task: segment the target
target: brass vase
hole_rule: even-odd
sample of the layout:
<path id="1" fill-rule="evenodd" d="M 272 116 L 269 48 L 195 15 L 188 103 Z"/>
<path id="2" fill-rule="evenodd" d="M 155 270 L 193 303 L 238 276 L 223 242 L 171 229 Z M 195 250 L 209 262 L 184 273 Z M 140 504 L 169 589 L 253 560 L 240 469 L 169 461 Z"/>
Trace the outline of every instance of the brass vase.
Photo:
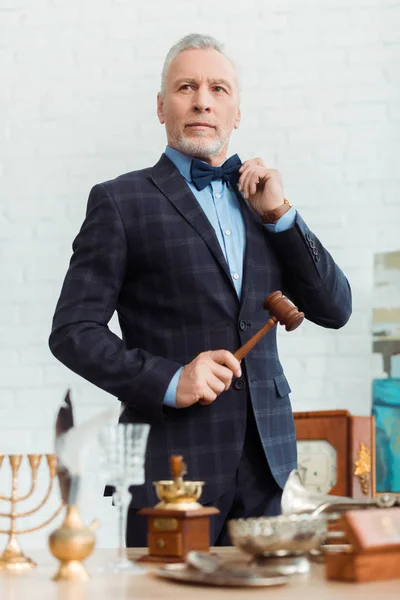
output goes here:
<path id="1" fill-rule="evenodd" d="M 94 521 L 89 527 L 84 526 L 81 519 L 77 505 L 68 505 L 65 519 L 62 525 L 49 536 L 49 546 L 51 552 L 61 563 L 57 573 L 52 579 L 55 581 L 77 581 L 84 582 L 89 580 L 89 576 L 82 562 L 91 554 L 94 548 L 96 539 L 94 531 L 98 526 L 98 522 Z"/>

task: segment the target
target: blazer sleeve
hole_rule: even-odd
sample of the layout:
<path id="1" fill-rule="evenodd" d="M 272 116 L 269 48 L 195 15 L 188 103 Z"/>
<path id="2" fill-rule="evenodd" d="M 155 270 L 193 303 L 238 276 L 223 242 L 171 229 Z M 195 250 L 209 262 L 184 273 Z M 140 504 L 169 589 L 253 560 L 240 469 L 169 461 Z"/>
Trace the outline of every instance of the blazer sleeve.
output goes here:
<path id="1" fill-rule="evenodd" d="M 278 233 L 267 232 L 268 238 L 273 246 L 283 266 L 284 291 L 305 315 L 307 319 L 321 326 L 328 328 L 338 329 L 345 325 L 349 319 L 352 311 L 352 301 L 350 285 L 345 276 L 332 257 L 297 212 L 293 226 L 286 230 Z"/>
<path id="2" fill-rule="evenodd" d="M 182 365 L 151 354 L 138 348 L 128 349 L 125 342 L 108 329 L 108 323 L 113 315 L 124 279 L 127 260 L 127 243 L 125 229 L 116 204 L 106 188 L 101 184 L 95 186 L 90 192 L 85 220 L 73 244 L 73 253 L 56 308 L 49 340 L 49 347 L 56 358 L 73 371 L 107 392 L 116 396 L 129 407 L 134 407 L 149 422 L 163 420 L 163 398 L 173 375 Z"/>

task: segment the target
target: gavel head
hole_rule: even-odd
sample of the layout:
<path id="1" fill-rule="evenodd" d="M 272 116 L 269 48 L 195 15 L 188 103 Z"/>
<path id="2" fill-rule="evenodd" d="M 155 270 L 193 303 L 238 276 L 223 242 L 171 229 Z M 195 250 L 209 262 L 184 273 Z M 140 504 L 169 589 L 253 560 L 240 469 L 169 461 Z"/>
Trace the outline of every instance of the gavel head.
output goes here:
<path id="1" fill-rule="evenodd" d="M 285 325 L 286 331 L 292 331 L 298 327 L 303 321 L 305 316 L 303 312 L 300 312 L 296 306 L 286 297 L 282 293 L 281 291 L 274 291 L 268 295 L 264 301 L 264 309 L 269 311 L 272 316 L 282 325 Z"/>

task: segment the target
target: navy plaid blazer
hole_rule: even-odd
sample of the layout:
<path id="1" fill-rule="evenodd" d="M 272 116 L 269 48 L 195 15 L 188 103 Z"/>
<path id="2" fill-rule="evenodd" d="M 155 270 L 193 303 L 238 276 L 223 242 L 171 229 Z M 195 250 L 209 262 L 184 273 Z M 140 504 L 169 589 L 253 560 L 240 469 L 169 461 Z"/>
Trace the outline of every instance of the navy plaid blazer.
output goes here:
<path id="1" fill-rule="evenodd" d="M 276 482 L 283 487 L 290 471 L 296 467 L 297 459 L 294 423 L 289 396 L 290 390 L 278 356 L 275 327 L 266 335 L 242 362 L 243 376 L 209 406 L 194 405 L 181 410 L 164 406 L 163 400 L 168 384 L 178 368 L 190 362 L 201 352 L 216 349 L 236 350 L 264 325 L 270 315 L 263 308 L 263 300 L 273 290 L 282 290 L 305 314 L 307 319 L 324 327 L 339 328 L 347 322 L 351 313 L 351 292 L 346 278 L 327 251 L 298 214 L 293 227 L 280 233 L 269 233 L 239 194 L 246 228 L 246 246 L 242 294 L 239 300 L 213 228 L 180 173 L 164 153 L 154 167 L 125 174 L 113 180 L 94 186 L 90 193 L 85 220 L 73 244 L 73 253 L 55 312 L 49 343 L 52 353 L 65 365 L 89 381 L 118 398 L 125 406 L 121 422 L 147 422 L 151 424 L 146 460 L 146 484 L 133 489 L 132 506 L 154 505 L 156 501 L 152 481 L 169 478 L 169 458 L 172 453 L 182 454 L 188 467 L 188 478 L 207 482 L 201 500 L 204 504 L 219 497 L 232 482 L 241 455 L 246 425 L 247 403 L 251 403 L 266 456 Z M 110 332 L 107 325 L 116 309 L 123 339 Z"/>

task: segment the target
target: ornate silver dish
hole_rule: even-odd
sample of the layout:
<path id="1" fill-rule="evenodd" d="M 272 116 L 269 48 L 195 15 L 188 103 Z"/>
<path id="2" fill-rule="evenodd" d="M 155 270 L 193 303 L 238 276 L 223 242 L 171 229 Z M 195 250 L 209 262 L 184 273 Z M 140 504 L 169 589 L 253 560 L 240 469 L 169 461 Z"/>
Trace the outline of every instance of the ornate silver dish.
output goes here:
<path id="1" fill-rule="evenodd" d="M 277 557 L 302 555 L 313 549 L 318 548 L 325 538 L 327 533 L 327 521 L 325 515 L 296 514 L 298 515 L 283 515 L 275 517 L 260 517 L 232 520 L 228 522 L 228 529 L 233 544 L 243 551 L 257 557 Z"/>

